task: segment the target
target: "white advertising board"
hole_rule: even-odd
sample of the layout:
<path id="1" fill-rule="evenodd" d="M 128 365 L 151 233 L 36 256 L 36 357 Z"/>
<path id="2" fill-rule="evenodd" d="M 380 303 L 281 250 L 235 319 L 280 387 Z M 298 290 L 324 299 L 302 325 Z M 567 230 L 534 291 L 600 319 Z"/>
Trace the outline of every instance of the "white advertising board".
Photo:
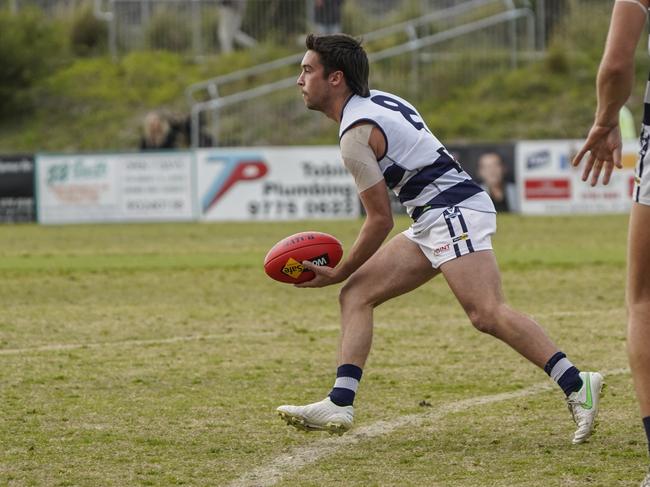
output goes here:
<path id="1" fill-rule="evenodd" d="M 208 221 L 237 220 L 283 220 L 333 218 L 355 218 L 360 216 L 360 205 L 354 181 L 343 165 L 338 147 L 308 147 L 225 149 L 206 149 L 197 151 L 197 197 L 202 219 Z"/>
<path id="2" fill-rule="evenodd" d="M 38 155 L 36 162 L 37 211 L 39 223 L 62 223 L 153 221 L 179 221 L 196 219 L 193 203 L 193 154 L 188 152 L 154 153 L 65 155 Z"/>
<path id="3" fill-rule="evenodd" d="M 639 145 L 634 141 L 625 142 L 623 152 L 623 169 L 615 169 L 609 184 L 605 186 L 600 183 L 594 187 L 580 179 L 586 160 L 576 169 L 571 164 L 572 159 L 582 146 L 583 140 L 547 140 L 545 141 L 521 141 L 516 144 L 516 177 L 520 203 L 520 212 L 527 214 L 607 213 L 629 212 L 632 202 L 631 198 L 634 182 L 634 168 L 638 155 Z"/>

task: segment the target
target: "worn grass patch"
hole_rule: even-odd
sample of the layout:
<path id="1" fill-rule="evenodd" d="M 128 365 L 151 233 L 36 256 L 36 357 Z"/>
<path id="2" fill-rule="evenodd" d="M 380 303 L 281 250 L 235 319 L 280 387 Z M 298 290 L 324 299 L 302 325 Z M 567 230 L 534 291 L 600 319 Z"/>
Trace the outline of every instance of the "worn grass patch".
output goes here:
<path id="1" fill-rule="evenodd" d="M 287 402 L 309 402 L 322 398 L 332 384 L 338 335 L 337 287 L 306 291 L 272 282 L 264 276 L 261 263 L 267 249 L 281 237 L 309 228 L 336 234 L 349 249 L 360 225 L 358 221 L 292 223 L 127 225 L 44 227 L 26 225 L 0 226 L 0 485 L 23 486 L 229 485 L 256 469 L 261 472 L 280 455 L 320 447 L 324 435 L 300 433 L 286 427 L 274 414 L 275 406 Z M 605 378 L 609 384 L 597 435 L 587 445 L 571 446 L 572 423 L 559 391 L 552 387 L 531 395 L 437 415 L 430 413 L 468 399 L 519 391 L 550 380 L 500 342 L 473 330 L 441 278 L 377 309 L 375 343 L 358 396 L 356 429 L 371 428 L 380 433 L 336 446 L 311 463 L 286 467 L 274 481 L 283 486 L 349 485 L 354 486 L 635 486 L 648 460 L 628 373 Z M 610 370 L 626 367 L 623 298 L 626 216 L 539 218 L 501 216 L 495 246 L 502 268 L 505 291 L 512 305 L 534 316 L 580 368 Z M 382 434 L 377 422 L 388 424 L 410 414 L 418 418 L 417 427 L 399 427 Z M 264 478 L 248 485 L 264 485 Z"/>

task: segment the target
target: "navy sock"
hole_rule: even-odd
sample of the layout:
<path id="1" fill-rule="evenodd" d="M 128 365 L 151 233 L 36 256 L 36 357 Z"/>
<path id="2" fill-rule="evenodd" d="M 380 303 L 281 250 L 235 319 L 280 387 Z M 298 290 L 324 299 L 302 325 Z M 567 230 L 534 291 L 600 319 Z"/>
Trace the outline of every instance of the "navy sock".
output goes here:
<path id="1" fill-rule="evenodd" d="M 567 396 L 568 396 L 573 392 L 580 390 L 583 384 L 583 382 L 579 375 L 580 371 L 568 360 L 563 352 L 557 352 L 550 358 L 544 367 L 545 372 L 557 382 Z"/>
<path id="2" fill-rule="evenodd" d="M 646 416 L 643 420 L 643 426 L 645 429 L 645 435 L 648 440 L 648 452 L 650 455 L 650 416 Z"/>
<path id="3" fill-rule="evenodd" d="M 355 396 L 362 374 L 362 369 L 356 365 L 350 364 L 343 364 L 337 368 L 337 377 L 334 386 L 329 395 L 330 398 L 333 403 L 339 406 L 348 406 L 353 404 Z"/>

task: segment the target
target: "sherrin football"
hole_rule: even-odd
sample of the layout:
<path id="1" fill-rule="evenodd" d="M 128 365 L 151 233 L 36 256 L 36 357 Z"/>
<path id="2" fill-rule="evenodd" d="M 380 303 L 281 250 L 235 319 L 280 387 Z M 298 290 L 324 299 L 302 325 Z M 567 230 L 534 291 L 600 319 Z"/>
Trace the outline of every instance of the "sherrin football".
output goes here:
<path id="1" fill-rule="evenodd" d="M 336 238 L 326 233 L 311 231 L 306 231 L 289 236 L 275 244 L 268 252 L 264 260 L 264 269 L 267 275 L 276 281 L 295 284 L 309 281 L 315 277 L 314 273 L 304 268 L 302 261 L 309 261 L 317 265 L 335 267 L 341 259 L 343 252 L 341 244 Z"/>

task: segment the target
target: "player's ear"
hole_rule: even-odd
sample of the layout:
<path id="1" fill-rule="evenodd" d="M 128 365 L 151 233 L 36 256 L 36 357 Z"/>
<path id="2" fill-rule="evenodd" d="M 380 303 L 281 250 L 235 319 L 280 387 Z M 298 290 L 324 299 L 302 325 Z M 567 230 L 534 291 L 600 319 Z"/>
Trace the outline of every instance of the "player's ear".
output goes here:
<path id="1" fill-rule="evenodd" d="M 342 83 L 344 83 L 344 75 L 342 71 L 338 70 L 339 71 L 333 71 L 329 76 L 329 82 L 335 86 L 337 86 Z"/>

